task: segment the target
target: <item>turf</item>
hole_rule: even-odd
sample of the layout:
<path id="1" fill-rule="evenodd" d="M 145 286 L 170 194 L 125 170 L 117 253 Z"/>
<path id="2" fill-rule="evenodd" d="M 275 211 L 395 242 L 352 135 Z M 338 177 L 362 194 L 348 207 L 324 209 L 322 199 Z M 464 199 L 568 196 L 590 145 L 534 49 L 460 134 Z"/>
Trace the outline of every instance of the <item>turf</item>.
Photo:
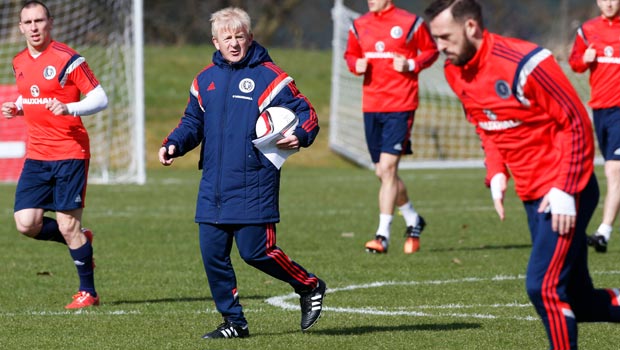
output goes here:
<path id="1" fill-rule="evenodd" d="M 289 256 L 325 280 L 329 287 L 322 319 L 305 335 L 299 329 L 298 299 L 290 297 L 290 287 L 244 264 L 234 250 L 232 259 L 237 271 L 240 295 L 250 324 L 251 338 L 238 340 L 206 341 L 200 337 L 221 322 L 211 299 L 198 248 L 197 228 L 193 221 L 198 171 L 172 167 L 149 170 L 147 185 L 89 186 L 84 223 L 95 231 L 96 284 L 102 299 L 101 307 L 67 312 L 63 308 L 77 288 L 75 269 L 64 246 L 25 238 L 16 233 L 12 221 L 13 185 L 0 185 L 0 277 L 0 349 L 10 349 L 360 349 L 543 349 L 547 347 L 544 330 L 525 294 L 523 275 L 530 249 L 522 205 L 511 192 L 507 199 L 507 219 L 501 223 L 495 216 L 487 189 L 482 184 L 482 169 L 414 170 L 401 172 L 416 206 L 428 221 L 419 253 L 406 257 L 402 252 L 404 224 L 397 216 L 390 251 L 385 256 L 364 253 L 363 243 L 371 237 L 377 220 L 376 194 L 378 183 L 371 171 L 353 168 L 314 168 L 284 165 L 281 198 L 282 221 L 278 226 L 278 244 Z M 617 349 L 620 338 L 614 325 L 604 324 L 584 324 L 579 327 L 581 349 Z M 618 246 L 613 239 L 608 254 L 590 254 L 591 270 L 596 285 L 618 287 Z M 600 209 L 594 221 L 600 220 Z"/>

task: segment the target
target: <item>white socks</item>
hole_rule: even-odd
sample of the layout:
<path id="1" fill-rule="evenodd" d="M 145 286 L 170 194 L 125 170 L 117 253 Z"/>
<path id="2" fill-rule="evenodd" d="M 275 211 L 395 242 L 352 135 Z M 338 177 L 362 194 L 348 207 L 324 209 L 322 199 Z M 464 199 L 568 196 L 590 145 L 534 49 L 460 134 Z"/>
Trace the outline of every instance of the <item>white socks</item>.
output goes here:
<path id="1" fill-rule="evenodd" d="M 598 228 L 596 233 L 597 235 L 601 235 L 606 239 L 604 240 L 609 241 L 611 233 L 613 229 L 612 226 L 605 224 L 601 224 Z"/>
<path id="2" fill-rule="evenodd" d="M 406 224 L 406 226 L 414 226 L 418 224 L 418 214 L 412 205 L 411 201 L 410 201 L 399 207 L 398 208 L 403 216 L 405 220 Z"/>
<path id="3" fill-rule="evenodd" d="M 377 230 L 376 235 L 380 235 L 384 237 L 389 240 L 390 236 L 390 228 L 393 216 L 393 215 L 384 214 L 380 214 L 379 221 L 379 226 Z"/>
<path id="4" fill-rule="evenodd" d="M 414 226 L 418 224 L 418 214 L 415 210 L 410 201 L 405 204 L 398 207 L 405 220 L 407 226 Z M 376 234 L 384 237 L 389 240 L 390 236 L 390 229 L 393 217 L 393 215 L 384 214 L 380 214 L 379 219 L 379 226 L 377 230 Z"/>

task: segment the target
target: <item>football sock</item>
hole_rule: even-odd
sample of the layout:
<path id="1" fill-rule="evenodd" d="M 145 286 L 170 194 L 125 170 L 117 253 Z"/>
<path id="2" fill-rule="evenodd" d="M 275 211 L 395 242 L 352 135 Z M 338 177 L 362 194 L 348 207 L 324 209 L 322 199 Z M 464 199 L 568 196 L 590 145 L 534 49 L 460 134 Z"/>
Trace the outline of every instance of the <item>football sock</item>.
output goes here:
<path id="1" fill-rule="evenodd" d="M 384 237 L 389 240 L 390 236 L 390 228 L 393 216 L 392 215 L 384 214 L 380 214 L 379 221 L 379 226 L 377 230 L 376 235 L 380 235 Z"/>
<path id="2" fill-rule="evenodd" d="M 94 283 L 94 273 L 92 261 L 93 253 L 92 245 L 87 241 L 83 246 L 77 249 L 69 249 L 71 256 L 75 263 L 80 281 L 80 286 L 79 291 L 84 291 L 90 293 L 93 297 L 97 296 Z"/>
<path id="3" fill-rule="evenodd" d="M 606 241 L 609 241 L 612 230 L 613 229 L 611 225 L 603 224 L 601 224 L 598 228 L 596 233 L 597 235 L 601 235 L 605 237 Z"/>
<path id="4" fill-rule="evenodd" d="M 38 235 L 33 238 L 44 241 L 53 241 L 61 243 L 66 245 L 66 242 L 59 229 L 57 221 L 54 219 L 44 216 L 43 221 L 42 228 Z"/>
<path id="5" fill-rule="evenodd" d="M 418 214 L 414 208 L 411 202 L 412 201 L 409 201 L 403 205 L 398 207 L 405 220 L 407 226 L 413 226 L 417 225 L 418 221 Z"/>

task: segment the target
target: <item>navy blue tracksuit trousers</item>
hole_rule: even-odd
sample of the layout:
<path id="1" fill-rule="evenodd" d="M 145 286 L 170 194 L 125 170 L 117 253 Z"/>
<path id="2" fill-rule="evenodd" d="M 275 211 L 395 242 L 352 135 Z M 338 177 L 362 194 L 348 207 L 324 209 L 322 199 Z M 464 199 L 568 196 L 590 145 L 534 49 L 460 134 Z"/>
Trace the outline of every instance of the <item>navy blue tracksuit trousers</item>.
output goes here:
<path id="1" fill-rule="evenodd" d="M 318 285 L 318 278 L 290 259 L 276 244 L 276 232 L 274 223 L 250 225 L 223 225 L 200 223 L 199 228 L 200 249 L 211 292 L 217 309 L 225 319 L 243 327 L 247 323 L 238 297 L 236 276 L 231 262 L 230 255 L 234 238 L 241 257 L 245 262 L 273 277 L 289 284 L 298 293 L 309 292 Z"/>
<path id="2" fill-rule="evenodd" d="M 529 297 L 543 321 L 551 346 L 552 350 L 577 349 L 577 322 L 620 322 L 620 313 L 618 289 L 595 289 L 588 269 L 586 229 L 598 202 L 599 196 L 598 184 L 594 174 L 589 183 L 583 191 L 575 196 L 577 215 L 576 226 L 569 234 L 561 235 L 551 229 L 551 213 L 538 213 L 538 208 L 542 199 L 524 202 L 527 214 L 532 244 L 532 249 L 526 273 L 526 289 Z"/>

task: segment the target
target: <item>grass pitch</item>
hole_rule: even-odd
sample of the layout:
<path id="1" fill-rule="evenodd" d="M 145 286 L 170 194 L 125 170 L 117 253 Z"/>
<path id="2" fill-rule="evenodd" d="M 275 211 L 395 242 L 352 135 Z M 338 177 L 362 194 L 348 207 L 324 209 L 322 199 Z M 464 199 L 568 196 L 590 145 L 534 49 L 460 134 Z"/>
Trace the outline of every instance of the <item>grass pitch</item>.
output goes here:
<path id="1" fill-rule="evenodd" d="M 290 287 L 242 263 L 235 249 L 232 254 L 238 277 L 240 297 L 250 324 L 250 339 L 206 341 L 199 338 L 221 322 L 211 299 L 198 248 L 197 228 L 193 221 L 199 171 L 177 168 L 150 169 L 146 185 L 89 186 L 84 223 L 95 231 L 96 284 L 102 300 L 101 307 L 69 312 L 63 309 L 78 286 L 77 275 L 65 246 L 21 237 L 14 229 L 12 218 L 13 185 L 0 185 L 0 277 L 0 349 L 10 349 L 361 349 L 546 349 L 547 343 L 543 328 L 525 294 L 523 277 L 530 247 L 521 201 L 509 190 L 506 221 L 497 220 L 487 189 L 482 185 L 483 169 L 403 171 L 415 207 L 427 220 L 420 253 L 409 256 L 402 254 L 404 222 L 396 216 L 390 249 L 387 255 L 366 254 L 363 243 L 371 238 L 377 223 L 376 193 L 379 185 L 371 171 L 353 168 L 341 169 L 315 168 L 284 165 L 281 198 L 282 221 L 278 226 L 278 245 L 296 261 L 325 280 L 329 287 L 322 319 L 305 335 L 299 331 L 298 298 L 290 298 Z M 617 243 L 612 239 L 608 254 L 590 254 L 591 272 L 597 286 L 620 286 Z M 620 339 L 613 324 L 581 324 L 580 329 L 580 349 L 617 349 Z M 591 228 L 601 219 L 599 209 Z"/>

